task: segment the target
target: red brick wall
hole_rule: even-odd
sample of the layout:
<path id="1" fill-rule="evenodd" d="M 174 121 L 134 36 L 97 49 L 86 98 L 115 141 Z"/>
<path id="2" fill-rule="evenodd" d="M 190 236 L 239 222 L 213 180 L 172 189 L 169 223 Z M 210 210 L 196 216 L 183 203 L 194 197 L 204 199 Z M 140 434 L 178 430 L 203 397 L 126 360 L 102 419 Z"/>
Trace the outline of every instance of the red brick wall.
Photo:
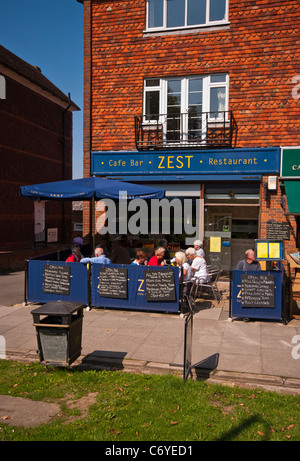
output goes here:
<path id="1" fill-rule="evenodd" d="M 229 0 L 229 14 L 230 26 L 222 30 L 151 36 L 143 33 L 145 26 L 145 0 L 115 1 L 93 1 L 92 21 L 90 15 L 90 0 L 84 3 L 85 31 L 85 77 L 86 81 L 85 118 L 85 128 L 88 129 L 90 111 L 88 106 L 91 102 L 93 119 L 91 148 L 95 150 L 126 150 L 135 149 L 134 136 L 134 116 L 142 113 L 142 90 L 144 77 L 156 77 L 207 74 L 219 72 L 228 72 L 230 77 L 229 108 L 234 113 L 238 126 L 237 147 L 251 146 L 257 147 L 300 144 L 300 136 L 298 124 L 300 110 L 299 101 L 292 98 L 291 92 L 293 87 L 292 77 L 300 73 L 300 50 L 296 44 L 299 39 L 300 9 L 298 0 L 278 1 L 263 0 L 251 1 Z M 92 94 L 89 93 L 90 79 L 90 47 L 92 51 Z M 92 44 L 90 40 L 90 30 L 92 26 Z M 88 158 L 84 164 L 88 172 Z M 90 140 L 86 138 L 86 149 Z"/>
<path id="2" fill-rule="evenodd" d="M 31 200 L 20 197 L 18 188 L 22 185 L 54 181 L 63 179 L 63 114 L 64 108 L 50 101 L 12 79 L 6 77 L 6 100 L 0 100 L 0 153 L 1 157 L 0 172 L 0 195 L 1 250 L 27 247 L 33 243 L 34 223 L 33 204 Z M 62 239 L 62 203 L 48 203 L 46 205 L 46 227 L 59 227 L 60 239 Z M 66 125 L 66 179 L 72 179 L 72 115 L 67 112 Z M 65 205 L 67 240 L 71 239 L 71 211 L 70 204 Z"/>

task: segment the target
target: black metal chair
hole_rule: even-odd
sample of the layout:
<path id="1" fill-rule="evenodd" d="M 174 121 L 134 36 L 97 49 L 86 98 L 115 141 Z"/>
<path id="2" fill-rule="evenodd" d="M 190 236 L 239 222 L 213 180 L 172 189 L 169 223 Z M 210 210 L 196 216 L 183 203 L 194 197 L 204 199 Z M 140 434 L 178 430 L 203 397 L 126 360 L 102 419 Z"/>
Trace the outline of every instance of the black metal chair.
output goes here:
<path id="1" fill-rule="evenodd" d="M 195 279 L 194 282 L 192 289 L 195 289 L 194 298 L 195 300 L 197 296 L 199 290 L 199 296 L 204 288 L 212 291 L 215 300 L 219 303 L 221 299 L 221 294 L 218 288 L 218 282 L 222 271 L 220 270 L 211 270 L 209 273 L 210 277 L 210 281 L 206 282 L 200 282 L 200 280 Z"/>
<path id="2" fill-rule="evenodd" d="M 191 293 L 192 292 L 193 282 L 194 281 L 185 281 L 187 282 L 183 282 L 183 294 L 182 299 L 183 297 L 183 302 L 188 306 L 189 310 L 189 312 L 195 313 L 196 307 L 195 300 Z"/>

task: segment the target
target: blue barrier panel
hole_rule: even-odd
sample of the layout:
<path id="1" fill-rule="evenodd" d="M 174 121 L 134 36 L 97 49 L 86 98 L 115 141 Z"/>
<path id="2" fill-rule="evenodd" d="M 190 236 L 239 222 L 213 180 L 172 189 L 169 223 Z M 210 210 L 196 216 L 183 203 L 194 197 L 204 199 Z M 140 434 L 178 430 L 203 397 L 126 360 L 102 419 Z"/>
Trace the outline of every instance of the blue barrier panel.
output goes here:
<path id="1" fill-rule="evenodd" d="M 91 305 L 94 306 L 136 310 L 147 310 L 169 312 L 179 312 L 179 271 L 178 267 L 169 266 L 165 267 L 129 265 L 120 265 L 114 264 L 110 265 L 98 264 L 93 264 L 92 268 L 91 285 Z"/>
<path id="2" fill-rule="evenodd" d="M 57 300 L 68 301 L 81 302 L 88 305 L 88 271 L 85 265 L 78 263 L 52 261 L 32 260 L 28 260 L 28 269 L 27 300 L 31 302 L 39 302 L 44 303 Z"/>
<path id="3" fill-rule="evenodd" d="M 280 320 L 283 318 L 283 272 L 279 271 L 248 271 L 232 270 L 231 298 L 232 308 L 232 317 Z"/>

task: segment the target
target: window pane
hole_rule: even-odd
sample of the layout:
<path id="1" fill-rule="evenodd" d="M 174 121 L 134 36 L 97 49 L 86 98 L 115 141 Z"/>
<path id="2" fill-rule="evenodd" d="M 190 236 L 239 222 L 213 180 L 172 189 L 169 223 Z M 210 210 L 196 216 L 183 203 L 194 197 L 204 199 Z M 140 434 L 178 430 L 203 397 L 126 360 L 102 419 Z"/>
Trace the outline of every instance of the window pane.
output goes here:
<path id="1" fill-rule="evenodd" d="M 146 92 L 146 106 L 145 110 L 146 120 L 151 120 L 155 119 L 156 120 L 159 113 L 159 91 L 150 91 Z"/>
<path id="2" fill-rule="evenodd" d="M 201 77 L 196 79 L 190 79 L 189 82 L 188 107 L 188 138 L 190 141 L 202 138 L 201 137 L 202 117 L 202 85 L 203 81 Z"/>
<path id="3" fill-rule="evenodd" d="M 167 138 L 170 142 L 171 140 L 175 141 L 179 141 L 180 137 L 181 115 L 180 116 L 181 108 L 181 79 L 168 80 L 168 87 L 167 110 Z"/>
<path id="4" fill-rule="evenodd" d="M 191 25 L 204 24 L 206 21 L 206 0 L 188 0 L 187 22 L 187 25 Z"/>
<path id="5" fill-rule="evenodd" d="M 173 93 L 180 93 L 181 91 L 181 80 L 179 79 L 177 80 L 169 80 L 168 83 L 168 94 Z"/>
<path id="6" fill-rule="evenodd" d="M 176 27 L 183 26 L 185 25 L 184 21 L 185 17 L 185 0 L 167 0 L 167 27 Z"/>
<path id="7" fill-rule="evenodd" d="M 218 21 L 223 20 L 225 19 L 226 1 L 227 0 L 210 0 L 210 6 L 209 21 Z"/>
<path id="8" fill-rule="evenodd" d="M 189 80 L 189 92 L 196 92 L 194 91 L 202 92 L 202 78 L 193 79 L 195 78 Z"/>
<path id="9" fill-rule="evenodd" d="M 189 111 L 191 110 L 191 106 L 193 106 L 193 110 L 199 112 L 203 111 L 202 110 L 202 78 L 198 78 L 200 79 L 190 79 L 189 82 L 189 90 L 188 99 Z M 194 106 L 198 106 L 197 108 Z"/>
<path id="10" fill-rule="evenodd" d="M 148 0 L 148 16 L 149 14 L 148 22 L 148 26 L 149 28 L 158 27 L 162 27 L 163 25 L 163 0 Z"/>
<path id="11" fill-rule="evenodd" d="M 191 93 L 189 96 L 189 106 L 194 105 L 202 105 L 202 93 Z"/>
<path id="12" fill-rule="evenodd" d="M 215 83 L 226 82 L 226 75 L 224 74 L 215 74 L 217 75 L 212 75 L 211 78 L 211 83 Z"/>
<path id="13" fill-rule="evenodd" d="M 210 95 L 210 112 L 215 112 L 224 111 L 226 110 L 225 105 L 225 87 L 218 87 L 216 88 L 211 88 Z M 219 115 L 215 114 L 216 118 Z"/>
<path id="14" fill-rule="evenodd" d="M 147 79 L 146 82 L 146 86 L 148 87 L 159 86 L 160 84 L 160 80 L 158 79 Z"/>
<path id="15" fill-rule="evenodd" d="M 181 81 L 179 80 L 170 80 L 172 81 L 168 81 L 168 96 L 167 100 L 168 112 L 169 112 L 170 105 L 171 106 L 179 106 L 179 110 L 180 109 L 181 99 Z"/>

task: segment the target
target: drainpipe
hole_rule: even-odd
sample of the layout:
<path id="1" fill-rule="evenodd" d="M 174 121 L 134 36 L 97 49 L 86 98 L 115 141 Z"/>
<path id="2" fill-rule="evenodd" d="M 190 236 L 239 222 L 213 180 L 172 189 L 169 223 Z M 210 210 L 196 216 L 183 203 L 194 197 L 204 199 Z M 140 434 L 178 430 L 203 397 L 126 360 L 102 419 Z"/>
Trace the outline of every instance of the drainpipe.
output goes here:
<path id="1" fill-rule="evenodd" d="M 62 165 L 63 163 L 62 179 L 65 180 L 66 178 L 66 114 L 69 109 L 71 105 L 71 100 L 70 93 L 68 93 L 68 104 L 63 113 L 63 152 Z M 62 205 L 62 230 L 63 244 L 67 243 L 66 242 L 66 236 L 65 215 L 65 203 L 63 200 Z"/>
<path id="2" fill-rule="evenodd" d="M 68 104 L 63 113 L 63 178 L 61 179 L 65 180 L 66 158 L 66 114 L 69 109 L 71 106 L 71 100 L 70 93 L 68 93 Z"/>
<path id="3" fill-rule="evenodd" d="M 90 63 L 89 70 L 90 74 L 89 91 L 89 164 L 90 162 L 89 169 L 89 175 L 91 175 L 91 164 L 92 142 L 92 97 L 93 93 L 92 88 L 92 77 L 93 67 L 92 58 L 93 28 L 93 9 L 92 0 L 90 2 L 90 25 L 89 23 L 90 31 L 90 38 L 89 53 Z M 95 247 L 95 199 L 94 196 L 90 203 L 90 226 L 89 233 L 90 231 L 89 239 L 92 252 Z"/>

